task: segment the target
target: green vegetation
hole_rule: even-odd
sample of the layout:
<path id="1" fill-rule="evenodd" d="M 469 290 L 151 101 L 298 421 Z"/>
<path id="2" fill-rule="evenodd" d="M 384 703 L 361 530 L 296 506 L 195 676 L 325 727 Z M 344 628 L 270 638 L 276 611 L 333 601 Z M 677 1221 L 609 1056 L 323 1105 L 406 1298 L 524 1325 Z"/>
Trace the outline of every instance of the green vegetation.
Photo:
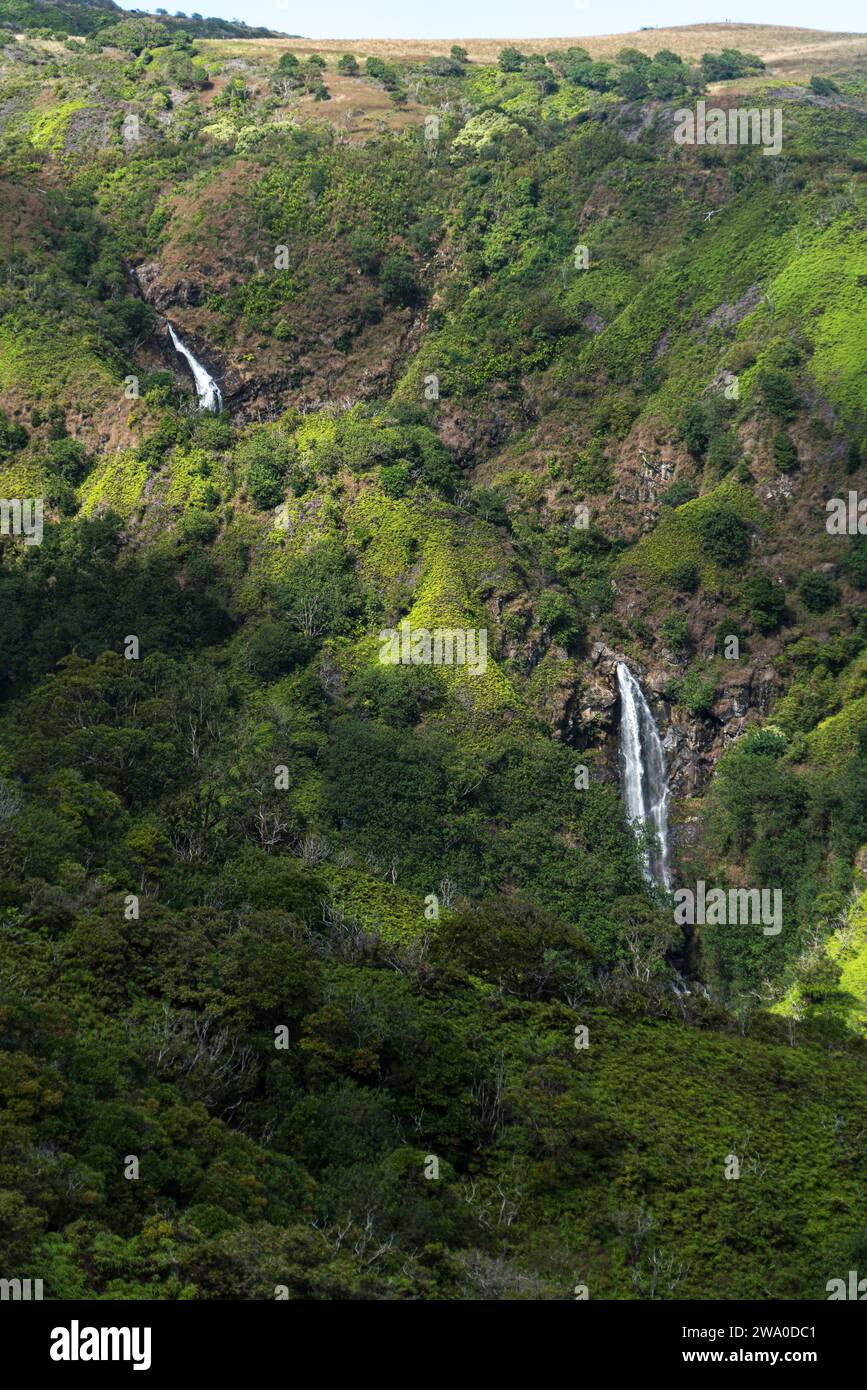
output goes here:
<path id="1" fill-rule="evenodd" d="M 297 1300 L 569 1300 L 580 1281 L 599 1299 L 818 1299 L 864 1237 L 860 1137 L 867 1125 L 864 865 L 867 842 L 867 536 L 827 531 L 825 501 L 867 488 L 864 213 L 867 130 L 855 78 L 817 79 L 784 95 L 786 150 L 674 145 L 671 112 L 715 83 L 760 79 L 762 59 L 731 49 L 692 61 L 668 49 L 595 60 L 585 49 L 408 58 L 296 53 L 237 22 L 125 13 L 109 2 L 0 0 L 0 23 L 26 32 L 0 58 L 0 497 L 44 500 L 42 543 L 0 536 L 0 1269 L 44 1278 L 50 1298 L 271 1299 L 280 1284 Z M 675 925 L 670 894 L 647 882 L 616 779 L 619 659 L 641 675 L 671 757 L 675 881 L 781 892 L 782 930 Z M 226 410 L 201 414 L 183 361 L 166 349 L 166 318 L 219 380 Z M 740 1185 L 722 1179 L 730 1150 L 745 1163 Z M 444 638 L 471 660 L 435 661 Z"/>

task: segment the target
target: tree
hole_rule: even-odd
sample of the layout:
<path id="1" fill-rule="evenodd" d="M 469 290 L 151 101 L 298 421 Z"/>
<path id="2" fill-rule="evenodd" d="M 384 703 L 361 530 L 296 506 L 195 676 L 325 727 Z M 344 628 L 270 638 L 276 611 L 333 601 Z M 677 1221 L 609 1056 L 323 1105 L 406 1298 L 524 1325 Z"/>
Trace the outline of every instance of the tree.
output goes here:
<path id="1" fill-rule="evenodd" d="M 787 431 L 780 431 L 775 434 L 772 445 L 773 460 L 781 472 L 789 472 L 798 466 L 798 453 L 795 445 Z"/>
<path id="2" fill-rule="evenodd" d="M 515 73 L 520 71 L 526 66 L 527 60 L 523 54 L 515 47 L 507 47 L 500 51 L 498 59 L 498 65 L 501 71 L 507 73 Z"/>

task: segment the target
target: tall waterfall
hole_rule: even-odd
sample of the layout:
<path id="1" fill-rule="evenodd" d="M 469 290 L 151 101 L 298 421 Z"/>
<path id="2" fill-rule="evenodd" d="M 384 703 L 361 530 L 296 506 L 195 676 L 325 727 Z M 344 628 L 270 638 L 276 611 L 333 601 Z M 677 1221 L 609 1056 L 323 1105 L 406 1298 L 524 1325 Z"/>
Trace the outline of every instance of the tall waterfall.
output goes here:
<path id="1" fill-rule="evenodd" d="M 649 880 L 659 882 L 667 888 L 671 887 L 668 805 L 670 796 L 665 755 L 657 726 L 640 686 L 625 663 L 617 662 L 617 676 L 621 705 L 620 761 L 623 793 L 629 819 L 647 826 L 655 834 L 656 844 L 645 857 L 645 873 Z"/>
<path id="2" fill-rule="evenodd" d="M 186 359 L 193 375 L 199 403 L 199 409 L 217 412 L 222 410 L 222 395 L 217 384 L 177 335 L 172 325 L 168 323 L 168 329 L 175 350 Z"/>

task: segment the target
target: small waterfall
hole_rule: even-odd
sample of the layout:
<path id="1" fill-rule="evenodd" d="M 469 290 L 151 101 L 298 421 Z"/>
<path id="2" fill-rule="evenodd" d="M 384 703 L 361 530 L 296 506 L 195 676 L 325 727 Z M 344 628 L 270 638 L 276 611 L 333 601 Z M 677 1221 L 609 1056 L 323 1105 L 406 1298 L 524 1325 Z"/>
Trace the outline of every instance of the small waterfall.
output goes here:
<path id="1" fill-rule="evenodd" d="M 645 873 L 649 880 L 658 882 L 667 888 L 671 888 L 670 851 L 668 820 L 669 788 L 665 755 L 657 726 L 640 686 L 625 663 L 617 662 L 617 676 L 621 705 L 620 757 L 623 794 L 629 819 L 647 827 L 655 833 L 656 845 L 646 856 Z"/>
<path id="2" fill-rule="evenodd" d="M 199 409 L 217 412 L 221 411 L 223 404 L 221 391 L 215 381 L 180 339 L 171 324 L 167 322 L 168 330 L 175 350 L 186 359 L 193 376 L 198 397 Z"/>

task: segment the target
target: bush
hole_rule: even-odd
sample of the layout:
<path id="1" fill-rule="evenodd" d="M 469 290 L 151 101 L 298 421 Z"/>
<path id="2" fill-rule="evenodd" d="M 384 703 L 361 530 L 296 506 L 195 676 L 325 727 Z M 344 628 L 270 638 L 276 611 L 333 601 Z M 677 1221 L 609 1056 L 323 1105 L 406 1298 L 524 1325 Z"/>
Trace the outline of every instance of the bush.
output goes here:
<path id="1" fill-rule="evenodd" d="M 467 500 L 467 509 L 484 521 L 493 525 L 509 528 L 511 523 L 508 511 L 500 494 L 492 489 L 481 486 L 473 488 Z"/>
<path id="2" fill-rule="evenodd" d="M 742 563 L 748 554 L 749 546 L 749 533 L 746 525 L 731 507 L 721 506 L 705 513 L 699 520 L 699 529 L 702 541 L 712 559 L 724 567 L 733 567 Z"/>
<path id="3" fill-rule="evenodd" d="M 685 615 L 673 614 L 664 620 L 660 627 L 660 636 L 665 644 L 677 655 L 683 655 L 689 648 L 691 644 L 688 620 Z"/>
<path id="4" fill-rule="evenodd" d="M 459 912 L 440 924 L 435 951 L 445 965 L 457 963 L 471 973 L 488 980 L 506 993 L 532 999 L 556 996 L 563 984 L 574 983 L 576 975 L 589 987 L 592 958 L 590 949 L 576 927 L 566 924 L 532 904 L 504 896 L 484 901 L 474 908 Z"/>
<path id="5" fill-rule="evenodd" d="M 255 505 L 263 509 L 271 509 L 281 502 L 285 491 L 287 464 L 285 440 L 264 426 L 253 431 L 239 450 L 239 458 L 242 468 L 246 467 L 246 487 Z"/>
<path id="6" fill-rule="evenodd" d="M 756 55 L 742 52 L 733 48 L 727 48 L 717 55 L 707 53 L 702 56 L 701 63 L 702 74 L 707 82 L 716 82 L 755 74 L 764 71 L 765 65 L 762 59 Z"/>
<path id="7" fill-rule="evenodd" d="M 670 684 L 668 691 L 669 697 L 693 716 L 708 712 L 712 706 L 717 686 L 716 673 L 711 669 L 696 667 L 691 667 L 682 678 L 676 679 Z"/>
<path id="8" fill-rule="evenodd" d="M 824 613 L 836 602 L 838 595 L 838 588 L 832 579 L 826 574 L 810 572 L 802 576 L 799 582 L 798 590 L 801 600 L 810 612 L 818 614 Z"/>
<path id="9" fill-rule="evenodd" d="M 254 626 L 246 634 L 243 648 L 245 664 L 257 680 L 265 682 L 276 680 L 308 658 L 310 649 L 303 637 L 286 622 L 266 619 Z"/>
<path id="10" fill-rule="evenodd" d="M 46 465 L 49 471 L 57 475 L 74 486 L 81 482 L 88 468 L 88 458 L 83 444 L 79 441 L 68 438 L 50 442 L 47 449 Z"/>
<path id="11" fill-rule="evenodd" d="M 773 458 L 774 462 L 781 472 L 790 472 L 798 466 L 798 455 L 796 446 L 786 431 L 778 431 L 774 437 L 772 447 Z"/>
<path id="12" fill-rule="evenodd" d="M 867 588 L 867 536 L 858 535 L 850 538 L 848 553 L 845 562 L 845 569 L 851 583 L 855 586 L 862 589 Z"/>
<path id="13" fill-rule="evenodd" d="M 745 639 L 743 631 L 738 622 L 734 619 L 729 617 L 722 620 L 716 627 L 714 637 L 714 650 L 717 655 L 729 660 L 731 659 L 727 649 L 729 639 L 733 637 L 737 639 L 739 644 L 739 654 L 743 655 L 745 648 Z"/>
<path id="14" fill-rule="evenodd" d="M 407 464 L 396 463 L 383 466 L 380 471 L 380 482 L 383 489 L 388 496 L 395 497 L 402 497 L 409 489 L 411 481 L 411 470 Z"/>
<path id="15" fill-rule="evenodd" d="M 749 581 L 746 587 L 746 597 L 750 612 L 750 619 L 757 630 L 763 633 L 770 632 L 779 625 L 785 606 L 785 593 L 781 586 L 774 583 L 765 575 L 757 575 Z"/>
<path id="16" fill-rule="evenodd" d="M 371 57 L 366 60 L 365 69 L 367 76 L 379 82 L 389 91 L 397 91 L 400 87 L 400 78 L 396 69 L 379 59 Z"/>
<path id="17" fill-rule="evenodd" d="M 574 645 L 581 634 L 581 625 L 579 616 L 573 604 L 562 594 L 549 589 L 542 594 L 536 608 L 536 617 L 541 626 L 564 646 L 568 648 Z"/>
<path id="18" fill-rule="evenodd" d="M 364 274 L 373 274 L 378 270 L 382 260 L 382 251 L 374 233 L 365 227 L 360 227 L 351 233 L 346 242 L 354 262 Z"/>
<path id="19" fill-rule="evenodd" d="M 661 499 L 661 505 L 676 508 L 696 498 L 698 494 L 695 488 L 684 479 L 680 479 L 671 485 Z"/>
<path id="20" fill-rule="evenodd" d="M 404 251 L 394 251 L 384 258 L 379 275 L 379 286 L 386 303 L 399 307 L 409 307 L 418 302 L 419 290 L 415 279 L 413 262 Z"/>
<path id="21" fill-rule="evenodd" d="M 10 422 L 4 412 L 0 409 L 0 454 L 16 452 L 27 446 L 28 436 L 26 429 L 21 425 Z M 36 413 L 34 410 L 33 419 L 34 426 L 36 423 Z"/>
<path id="22" fill-rule="evenodd" d="M 359 72 L 359 65 L 353 54 L 343 54 L 337 62 L 337 72 L 344 75 L 356 76 Z"/>
<path id="23" fill-rule="evenodd" d="M 797 394 L 787 373 L 777 368 L 763 368 L 756 373 L 756 382 L 771 413 L 782 423 L 786 423 L 795 417 L 800 402 Z"/>
<path id="24" fill-rule="evenodd" d="M 683 415 L 680 428 L 681 437 L 688 451 L 693 457 L 698 459 L 703 457 L 710 438 L 710 426 L 705 409 L 700 403 L 694 402 L 689 405 Z"/>
<path id="25" fill-rule="evenodd" d="M 732 431 L 723 431 L 712 434 L 707 450 L 707 462 L 715 477 L 721 478 L 727 474 L 738 461 L 740 454 L 737 438 Z"/>
<path id="26" fill-rule="evenodd" d="M 698 566 L 692 561 L 686 560 L 675 561 L 670 570 L 671 586 L 679 592 L 690 593 L 695 592 L 699 584 L 700 574 Z"/>
<path id="27" fill-rule="evenodd" d="M 811 91 L 819 95 L 828 96 L 839 93 L 839 87 L 830 79 L 814 75 L 811 77 L 809 85 Z"/>

